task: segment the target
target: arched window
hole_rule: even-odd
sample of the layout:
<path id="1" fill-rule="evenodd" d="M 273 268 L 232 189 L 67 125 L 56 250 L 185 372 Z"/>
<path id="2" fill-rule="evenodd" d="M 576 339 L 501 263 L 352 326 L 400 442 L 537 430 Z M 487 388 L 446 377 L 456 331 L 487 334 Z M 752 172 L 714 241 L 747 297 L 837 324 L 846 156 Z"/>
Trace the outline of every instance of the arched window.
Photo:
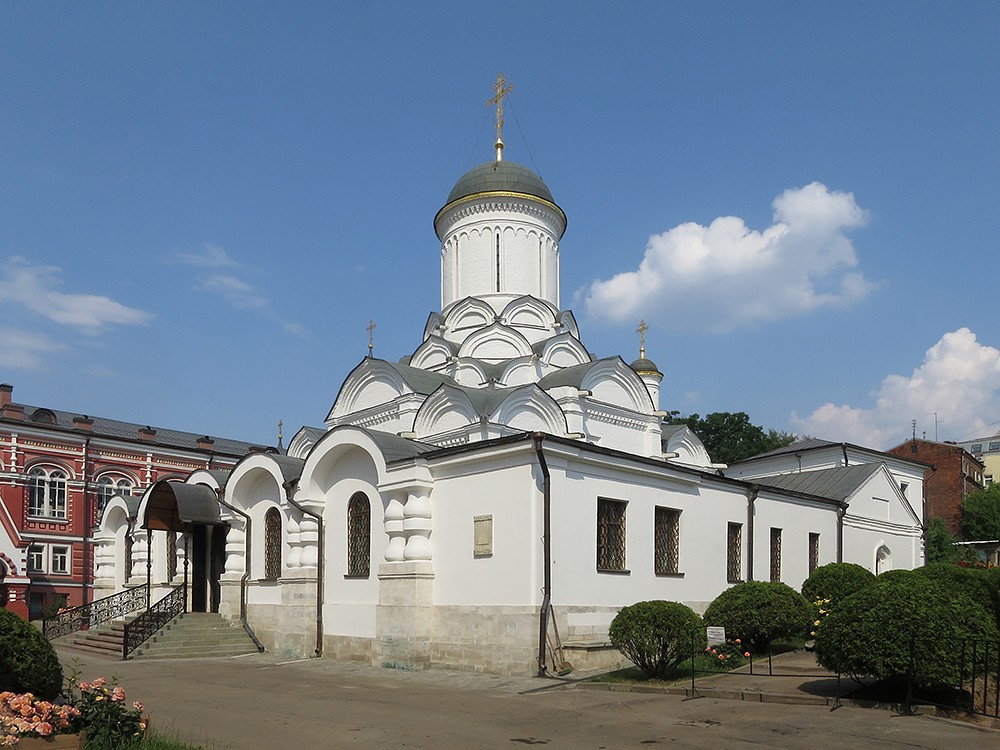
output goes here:
<path id="1" fill-rule="evenodd" d="M 893 569 L 892 566 L 892 557 L 891 552 L 887 546 L 883 545 L 876 551 L 876 573 L 877 575 Z"/>
<path id="2" fill-rule="evenodd" d="M 347 576 L 368 578 L 370 573 L 370 505 L 368 497 L 364 493 L 358 492 L 351 497 L 348 506 L 347 533 Z"/>
<path id="3" fill-rule="evenodd" d="M 280 577 L 281 569 L 281 545 L 282 539 L 281 514 L 277 507 L 272 507 L 266 512 L 264 522 L 264 578 L 268 580 L 276 580 Z"/>
<path id="4" fill-rule="evenodd" d="M 28 493 L 28 516 L 44 517 L 66 519 L 66 474 L 58 469 L 48 469 L 41 467 L 36 467 L 29 472 Z"/>
<path id="5" fill-rule="evenodd" d="M 107 504 L 113 496 L 120 495 L 127 497 L 131 496 L 134 485 L 131 479 L 125 478 L 110 474 L 105 474 L 98 479 L 98 487 L 97 512 L 98 516 L 102 513 Z"/>

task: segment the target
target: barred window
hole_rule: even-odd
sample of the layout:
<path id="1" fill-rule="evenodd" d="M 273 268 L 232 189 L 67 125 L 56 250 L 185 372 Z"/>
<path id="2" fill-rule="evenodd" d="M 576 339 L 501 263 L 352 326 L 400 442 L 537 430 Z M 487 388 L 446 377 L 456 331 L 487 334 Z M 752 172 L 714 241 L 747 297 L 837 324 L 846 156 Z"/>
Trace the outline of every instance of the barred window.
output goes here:
<path id="1" fill-rule="evenodd" d="M 654 520 L 654 563 L 655 573 L 660 575 L 679 573 L 679 529 L 680 510 L 656 506 Z"/>
<path id="2" fill-rule="evenodd" d="M 778 528 L 771 528 L 770 533 L 770 578 L 771 582 L 781 582 L 781 557 L 782 535 L 782 529 Z"/>
<path id="3" fill-rule="evenodd" d="M 626 571 L 626 502 L 598 498 L 597 517 L 597 570 L 602 571 Z"/>
<path id="4" fill-rule="evenodd" d="M 808 553 L 809 557 L 808 564 L 808 572 L 810 576 L 813 573 L 819 565 L 819 551 L 820 533 L 809 533 L 809 549 Z"/>
<path id="5" fill-rule="evenodd" d="M 166 533 L 167 550 L 166 554 L 167 564 L 167 578 L 170 582 L 177 576 L 177 537 L 176 532 L 169 530 Z"/>
<path id="6" fill-rule="evenodd" d="M 281 569 L 281 551 L 282 535 L 281 514 L 278 508 L 272 507 L 265 513 L 264 526 L 264 579 L 269 580 L 276 580 L 280 577 Z"/>
<path id="7" fill-rule="evenodd" d="M 347 542 L 347 577 L 369 577 L 370 571 L 370 505 L 368 497 L 364 493 L 358 492 L 353 495 L 348 503 Z"/>
<path id="8" fill-rule="evenodd" d="M 727 535 L 727 581 L 731 583 L 742 582 L 742 524 L 736 523 L 729 523 Z"/>

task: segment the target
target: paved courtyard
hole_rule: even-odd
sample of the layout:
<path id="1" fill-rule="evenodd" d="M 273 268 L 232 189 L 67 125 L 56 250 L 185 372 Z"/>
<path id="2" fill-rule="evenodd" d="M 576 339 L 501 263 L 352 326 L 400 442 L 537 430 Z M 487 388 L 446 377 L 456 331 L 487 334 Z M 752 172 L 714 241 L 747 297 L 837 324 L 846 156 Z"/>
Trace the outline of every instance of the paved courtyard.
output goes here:
<path id="1" fill-rule="evenodd" d="M 688 700 L 672 695 L 580 690 L 571 684 L 527 677 L 499 677 L 442 671 L 406 672 L 339 663 L 327 659 L 285 662 L 267 653 L 240 658 L 118 662 L 60 652 L 67 669 L 80 668 L 84 679 L 117 676 L 130 698 L 144 701 L 154 727 L 208 748 L 305 750 L 335 748 L 400 748 L 436 750 L 538 746 L 587 750 L 654 747 L 723 748 L 750 746 L 844 750 L 851 747 L 890 748 L 1000 748 L 1000 732 L 926 716 L 907 717 L 876 709 L 754 703 L 708 698 Z"/>

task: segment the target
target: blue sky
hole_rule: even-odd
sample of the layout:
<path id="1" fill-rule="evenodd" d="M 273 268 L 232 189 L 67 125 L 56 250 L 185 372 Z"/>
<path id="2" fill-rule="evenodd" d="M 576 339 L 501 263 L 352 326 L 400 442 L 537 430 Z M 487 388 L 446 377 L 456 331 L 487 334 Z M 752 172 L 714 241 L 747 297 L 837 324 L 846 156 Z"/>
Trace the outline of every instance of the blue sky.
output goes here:
<path id="1" fill-rule="evenodd" d="M 1000 321 L 996 300 L 1000 222 L 1000 6 L 996 2 L 764 3 L 416 3 L 240 2 L 0 4 L 0 380 L 14 384 L 15 401 L 271 444 L 280 418 L 288 438 L 301 424 L 321 425 L 344 378 L 366 353 L 368 319 L 376 320 L 375 354 L 393 361 L 417 348 L 427 314 L 439 307 L 439 249 L 431 222 L 458 176 L 491 157 L 490 87 L 499 69 L 516 85 L 506 110 L 505 157 L 539 171 L 570 220 L 561 245 L 563 306 L 575 309 L 586 345 L 598 356 L 637 357 L 639 318 L 650 324 L 646 351 L 665 373 L 662 406 L 683 412 L 742 411 L 766 427 L 888 448 L 918 430 L 958 441 L 1000 430 Z"/>

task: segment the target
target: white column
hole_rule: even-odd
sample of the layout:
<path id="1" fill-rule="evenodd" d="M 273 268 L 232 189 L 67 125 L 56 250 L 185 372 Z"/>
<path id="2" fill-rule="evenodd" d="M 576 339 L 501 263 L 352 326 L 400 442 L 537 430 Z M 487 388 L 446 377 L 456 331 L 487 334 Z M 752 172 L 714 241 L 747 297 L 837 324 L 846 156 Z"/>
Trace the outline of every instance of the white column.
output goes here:
<path id="1" fill-rule="evenodd" d="M 389 539 L 385 552 L 385 561 L 390 562 L 396 562 L 404 560 L 404 549 L 406 545 L 406 535 L 404 531 L 405 512 L 404 510 L 405 494 L 392 493 L 384 512 L 384 528 Z"/>
<path id="2" fill-rule="evenodd" d="M 403 559 L 407 561 L 432 560 L 432 550 L 430 538 L 433 529 L 431 500 L 426 490 L 417 490 L 409 494 L 403 510 L 403 531 L 406 541 L 403 555 Z"/>

